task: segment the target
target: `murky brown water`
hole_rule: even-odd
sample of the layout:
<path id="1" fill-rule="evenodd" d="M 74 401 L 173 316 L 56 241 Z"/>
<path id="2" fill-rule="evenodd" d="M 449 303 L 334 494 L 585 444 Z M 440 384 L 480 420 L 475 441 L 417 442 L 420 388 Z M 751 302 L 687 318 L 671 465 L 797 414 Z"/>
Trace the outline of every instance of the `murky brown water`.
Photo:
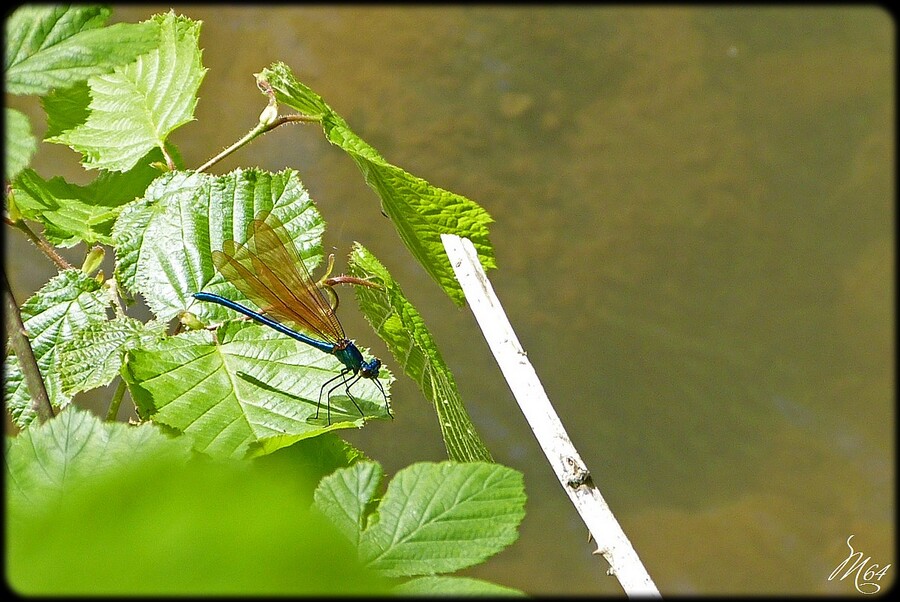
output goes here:
<path id="1" fill-rule="evenodd" d="M 195 167 L 250 129 L 264 105 L 251 75 L 275 60 L 283 60 L 391 162 L 482 204 L 497 219 L 491 230 L 500 269 L 489 275 L 582 457 L 663 593 L 856 593 L 851 583 L 827 580 L 847 554 L 846 537 L 879 564 L 894 563 L 894 192 L 894 27 L 887 14 L 874 9 L 722 9 L 277 7 L 263 8 L 176 5 L 177 11 L 204 22 L 201 40 L 207 73 L 195 122 L 177 132 L 176 140 L 188 164 Z M 520 542 L 470 574 L 536 593 L 620 593 L 586 539 L 587 532 L 552 476 L 467 310 L 457 310 L 408 255 L 350 160 L 325 142 L 316 128 L 281 128 L 219 165 L 219 173 L 241 165 L 298 169 L 330 225 L 325 241 L 343 254 L 358 239 L 383 260 L 430 325 L 476 422 L 497 460 L 525 471 L 529 502 Z M 393 390 L 397 419 L 347 436 L 392 471 L 422 459 L 441 459 L 444 451 L 432 411 L 412 384 L 400 380 Z M 20 267 L 13 284 L 20 296 L 52 274 L 42 257 L 24 244 L 9 253 Z M 388 355 L 348 302 L 341 313 L 347 331 L 384 357 Z M 53 148 L 35 164 L 43 176 L 55 175 L 66 149 Z M 141 20 L 169 5 L 116 8 L 118 20 Z"/>

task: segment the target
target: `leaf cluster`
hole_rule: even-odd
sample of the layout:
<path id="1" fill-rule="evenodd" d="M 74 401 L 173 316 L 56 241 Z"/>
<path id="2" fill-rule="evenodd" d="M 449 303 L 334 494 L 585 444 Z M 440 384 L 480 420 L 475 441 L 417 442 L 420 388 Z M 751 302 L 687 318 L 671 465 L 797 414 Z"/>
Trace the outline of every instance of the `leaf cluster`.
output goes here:
<path id="1" fill-rule="evenodd" d="M 330 432 L 389 417 L 389 409 L 377 386 L 365 379 L 353 388 L 362 416 L 347 399 L 336 395 L 330 424 L 317 419 L 319 387 L 344 369 L 338 359 L 191 296 L 201 290 L 253 305 L 214 268 L 210 255 L 228 240 L 245 241 L 248 223 L 262 210 L 277 214 L 310 271 L 322 262 L 325 222 L 295 170 L 238 169 L 219 176 L 203 172 L 222 155 L 191 171 L 169 137 L 192 120 L 206 71 L 199 43 L 201 23 L 169 12 L 136 24 L 106 25 L 111 10 L 101 6 L 28 5 L 17 9 L 6 22 L 5 75 L 9 94 L 38 96 L 48 119 L 44 142 L 69 146 L 97 176 L 84 186 L 39 174 L 29 166 L 39 146 L 25 114 L 6 108 L 7 223 L 30 235 L 61 270 L 18 309 L 37 365 L 10 354 L 4 363 L 4 397 L 18 436 L 6 439 L 7 494 L 12 515 L 10 575 L 14 586 L 30 593 L 298 592 L 513 593 L 499 586 L 446 574 L 482 561 L 514 541 L 525 498 L 520 473 L 495 464 L 466 412 L 453 378 L 423 320 L 383 264 L 358 242 L 348 258 L 351 277 L 375 285 L 354 287 L 359 306 L 403 373 L 417 383 L 436 411 L 451 463 L 415 464 L 396 474 L 381 495 L 382 469 Z M 227 152 L 291 120 L 319 123 L 326 138 L 355 162 L 405 246 L 456 304 L 464 300 L 439 237 L 448 232 L 472 239 L 486 267 L 494 267 L 486 211 L 469 199 L 437 187 L 389 163 L 281 62 L 255 75 L 266 108 L 251 131 Z M 72 405 L 77 394 L 117 383 L 105 422 Z M 40 425 L 27 371 L 38 372 L 56 416 Z M 74 559 L 48 583 L 36 570 L 45 554 Z M 51 247 L 86 247 L 82 269 L 64 264 Z M 139 425 L 113 423 L 125 394 L 134 402 Z M 139 298 L 154 316 L 146 323 L 127 315 Z M 116 263 L 110 276 L 95 272 L 108 246 Z M 154 558 L 153 570 L 129 571 L 125 562 Z M 277 476 L 300 464 L 302 475 L 287 483 Z M 393 373 L 383 368 L 382 383 L 389 394 Z M 166 547 L 166 536 L 190 544 Z M 238 542 L 253 553 L 229 553 Z M 301 542 L 327 542 L 320 550 Z M 347 545 L 355 560 L 346 568 Z M 49 543 L 41 533 L 58 534 Z"/>
<path id="2" fill-rule="evenodd" d="M 70 406 L 57 417 L 7 440 L 8 580 L 18 592 L 31 595 L 76 594 L 220 594 L 324 595 L 372 593 L 509 595 L 518 592 L 486 581 L 446 574 L 480 562 L 514 542 L 523 513 L 524 497 L 521 472 L 490 463 L 418 463 L 398 472 L 382 494 L 378 488 L 383 475 L 379 464 L 362 458 L 361 454 L 331 434 L 299 444 L 251 464 L 235 461 L 210 462 L 194 457 L 184 438 L 171 438 L 151 423 L 135 426 L 101 421 L 87 411 Z M 55 559 L 48 578 L 47 559 Z"/>

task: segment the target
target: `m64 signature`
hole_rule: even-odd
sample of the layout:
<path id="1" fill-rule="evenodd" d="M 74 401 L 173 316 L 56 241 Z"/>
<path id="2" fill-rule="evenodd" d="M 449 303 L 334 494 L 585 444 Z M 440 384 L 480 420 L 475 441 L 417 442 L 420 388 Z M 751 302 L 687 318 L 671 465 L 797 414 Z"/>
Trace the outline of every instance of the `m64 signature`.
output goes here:
<path id="1" fill-rule="evenodd" d="M 863 558 L 863 552 L 854 550 L 850 542 L 854 535 L 847 538 L 847 544 L 850 551 L 849 556 L 837 566 L 828 578 L 829 581 L 833 580 L 843 568 L 850 564 L 850 566 L 838 580 L 843 580 L 856 570 L 854 581 L 855 587 L 861 594 L 874 594 L 880 592 L 881 586 L 875 582 L 884 577 L 891 564 L 887 564 L 879 570 L 879 565 L 875 563 L 870 563 L 871 557 Z"/>

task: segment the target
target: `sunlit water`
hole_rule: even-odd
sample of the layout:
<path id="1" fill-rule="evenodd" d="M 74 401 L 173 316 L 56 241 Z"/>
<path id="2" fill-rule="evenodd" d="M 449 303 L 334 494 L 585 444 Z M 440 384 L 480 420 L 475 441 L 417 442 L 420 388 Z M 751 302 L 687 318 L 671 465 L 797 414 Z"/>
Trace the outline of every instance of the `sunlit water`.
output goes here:
<path id="1" fill-rule="evenodd" d="M 188 165 L 197 166 L 249 130 L 264 104 L 251 75 L 275 60 L 283 60 L 391 162 L 482 204 L 493 215 L 492 236 L 500 269 L 489 274 L 516 330 L 592 475 L 663 593 L 856 593 L 850 582 L 827 579 L 847 554 L 846 537 L 880 564 L 894 562 L 894 239 L 894 28 L 888 15 L 875 9 L 793 9 L 427 8 L 174 7 L 201 20 L 206 74 L 196 118 L 175 137 Z M 275 131 L 217 167 L 220 173 L 240 165 L 297 169 L 330 224 L 325 243 L 343 255 L 359 239 L 385 263 L 426 320 L 496 461 L 524 470 L 529 501 L 520 539 L 512 548 L 468 573 L 533 593 L 620 593 L 558 485 L 507 389 L 467 309 L 456 309 L 407 253 L 350 159 L 324 142 L 317 128 L 296 126 Z M 396 419 L 346 436 L 393 472 L 414 461 L 445 457 L 436 419 L 414 385 L 400 377 L 393 391 Z M 21 298 L 52 275 L 48 262 L 20 240 L 11 240 L 14 287 Z M 393 364 L 365 321 L 346 303 L 341 305 L 345 330 Z M 113 12 L 121 20 L 142 20 L 158 9 L 135 5 Z M 45 177 L 59 173 L 58 148 L 35 163 Z"/>

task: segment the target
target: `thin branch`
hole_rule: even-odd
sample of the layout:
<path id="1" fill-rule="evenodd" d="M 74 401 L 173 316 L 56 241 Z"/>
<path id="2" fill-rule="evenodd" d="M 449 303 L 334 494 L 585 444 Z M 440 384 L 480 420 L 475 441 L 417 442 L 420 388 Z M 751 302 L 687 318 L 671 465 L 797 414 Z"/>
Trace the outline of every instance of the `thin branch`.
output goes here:
<path id="1" fill-rule="evenodd" d="M 479 261 L 474 245 L 467 239 L 442 233 L 441 238 L 457 278 L 461 285 L 471 309 L 523 413 L 562 486 L 598 544 L 597 554 L 603 555 L 610 565 L 608 573 L 616 576 L 628 596 L 660 597 L 659 592 L 624 532 L 592 480 L 588 470 L 568 436 L 522 347 Z"/>
<path id="2" fill-rule="evenodd" d="M 246 145 L 259 136 L 279 126 L 289 123 L 305 123 L 318 121 L 317 118 L 304 115 L 295 114 L 285 116 L 277 117 L 270 122 L 265 122 L 261 121 L 243 137 L 195 170 L 198 172 L 203 172 L 237 150 Z"/>
<path id="3" fill-rule="evenodd" d="M 159 147 L 165 160 L 166 165 L 169 171 L 175 171 L 176 167 L 175 162 L 171 155 L 166 148 L 164 143 L 159 146 Z"/>
<path id="4" fill-rule="evenodd" d="M 120 378 L 119 383 L 110 404 L 106 418 L 107 421 L 115 421 L 117 417 L 120 406 L 126 390 L 126 382 Z"/>
<path id="5" fill-rule="evenodd" d="M 338 285 L 346 284 L 378 289 L 384 288 L 380 285 L 367 279 L 344 275 L 337 275 L 339 276 L 328 277 L 321 280 L 321 285 L 332 287 Z"/>
<path id="6" fill-rule="evenodd" d="M 49 399 L 42 377 L 22 320 L 18 305 L 13 296 L 4 270 L 1 270 L 6 319 L 6 326 L 11 346 L 18 360 L 32 399 L 32 408 L 41 423 L 54 415 L 54 411 Z"/>
<path id="7" fill-rule="evenodd" d="M 47 256 L 61 270 L 71 269 L 74 267 L 58 254 L 48 242 L 33 232 L 23 220 L 13 221 L 8 216 L 4 216 L 4 220 L 6 224 L 23 232 L 35 246 Z"/>

